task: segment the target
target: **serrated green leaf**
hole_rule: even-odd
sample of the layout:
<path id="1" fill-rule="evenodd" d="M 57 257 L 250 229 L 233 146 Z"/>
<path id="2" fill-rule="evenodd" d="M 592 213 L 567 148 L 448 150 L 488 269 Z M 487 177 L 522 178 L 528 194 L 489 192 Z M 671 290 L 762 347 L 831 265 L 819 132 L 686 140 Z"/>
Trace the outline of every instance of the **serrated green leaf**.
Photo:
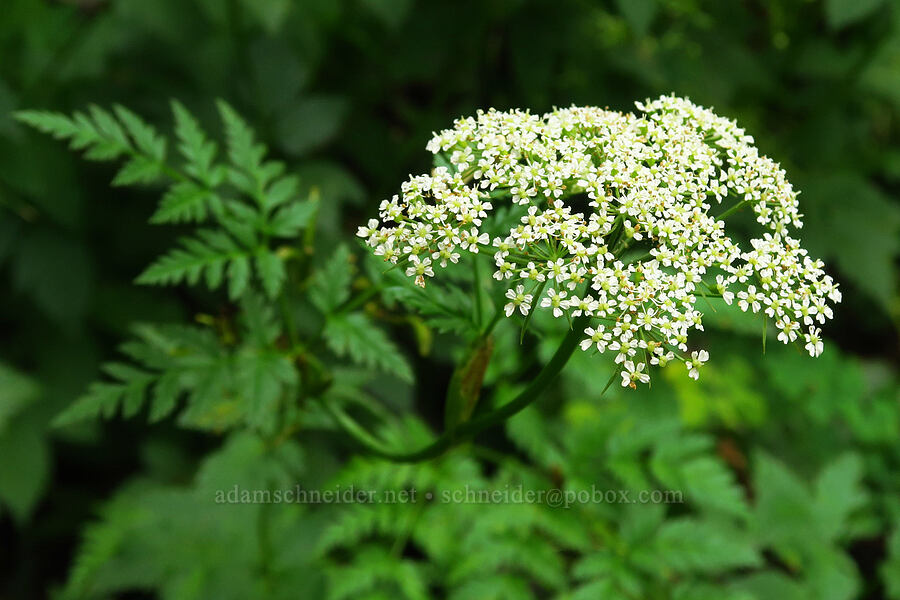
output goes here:
<path id="1" fill-rule="evenodd" d="M 841 534 L 851 513 L 863 507 L 867 501 L 867 496 L 862 486 L 862 479 L 864 472 L 862 460 L 857 454 L 846 453 L 838 457 L 828 464 L 819 474 L 815 482 L 813 511 L 820 531 L 825 538 L 833 539 Z"/>
<path id="2" fill-rule="evenodd" d="M 125 186 L 137 184 L 144 184 L 151 183 L 157 180 L 162 176 L 163 172 L 159 163 L 142 155 L 138 155 L 126 162 L 124 166 L 118 171 L 112 182 L 113 186 Z"/>
<path id="3" fill-rule="evenodd" d="M 281 322 L 276 317 L 274 307 L 257 293 L 251 293 L 244 296 L 241 302 L 241 308 L 242 312 L 241 319 L 243 334 L 246 343 L 256 348 L 265 348 L 272 345 L 281 333 Z"/>
<path id="4" fill-rule="evenodd" d="M 199 222 L 206 220 L 209 210 L 215 212 L 221 208 L 221 199 L 213 192 L 207 188 L 198 185 L 192 182 L 178 182 L 168 189 L 161 200 L 158 208 L 149 220 L 152 224 Z"/>
<path id="5" fill-rule="evenodd" d="M 296 176 L 285 176 L 279 178 L 270 184 L 266 190 L 263 197 L 265 210 L 271 210 L 295 199 L 298 194 L 300 181 Z"/>
<path id="6" fill-rule="evenodd" d="M 297 201 L 278 210 L 270 220 L 267 228 L 271 235 L 277 237 L 294 237 L 309 224 L 316 212 L 317 206 L 317 202 L 307 201 Z"/>
<path id="7" fill-rule="evenodd" d="M 234 109 L 223 100 L 219 100 L 217 104 L 225 129 L 229 159 L 234 167 L 249 172 L 254 178 L 259 179 L 258 175 L 266 149 L 264 145 L 256 143 L 253 131 Z"/>
<path id="8" fill-rule="evenodd" d="M 120 105 L 114 105 L 114 111 L 119 120 L 124 126 L 139 151 L 158 164 L 164 163 L 166 158 L 166 140 L 157 133 L 155 129 L 130 110 Z"/>
<path id="9" fill-rule="evenodd" d="M 255 260 L 256 271 L 262 285 L 263 289 L 269 298 L 275 298 L 280 292 L 287 275 L 284 263 L 275 253 L 265 250 L 256 255 Z"/>
<path id="10" fill-rule="evenodd" d="M 279 401 L 286 388 L 296 385 L 298 380 L 297 373 L 289 359 L 285 356 L 270 352 L 251 351 L 240 353 L 236 362 L 235 383 L 244 404 L 243 410 L 247 423 L 263 431 L 272 432 L 277 424 Z"/>
<path id="11" fill-rule="evenodd" d="M 723 522 L 716 523 L 690 518 L 681 518 L 668 521 L 662 525 L 654 541 L 653 545 L 661 562 L 676 571 L 682 573 L 716 573 L 738 568 L 756 567 L 763 564 L 762 557 L 746 535 L 743 535 Z"/>
<path id="12" fill-rule="evenodd" d="M 199 230 L 196 238 L 184 238 L 181 243 L 182 247 L 171 251 L 159 259 L 144 271 L 135 281 L 140 284 L 153 285 L 173 285 L 184 282 L 195 286 L 206 273 L 208 286 L 213 290 L 221 284 L 224 270 L 228 264 L 248 256 L 249 252 L 240 247 L 224 232 L 213 230 Z M 229 273 L 233 267 L 229 267 Z"/>
<path id="13" fill-rule="evenodd" d="M 213 168 L 217 150 L 216 143 L 208 139 L 196 120 L 182 104 L 173 100 L 172 109 L 175 120 L 175 134 L 179 141 L 179 149 L 186 162 L 185 167 L 186 172 L 209 185 L 216 185 L 220 182 L 220 178 L 215 177 Z"/>
<path id="14" fill-rule="evenodd" d="M 182 391 L 183 387 L 181 374 L 177 372 L 162 373 L 153 388 L 151 409 L 148 419 L 151 423 L 160 421 L 168 416 L 175 410 L 178 397 Z"/>
<path id="15" fill-rule="evenodd" d="M 380 369 L 393 374 L 406 381 L 412 381 L 412 370 L 397 348 L 381 330 L 377 328 L 360 312 L 346 315 L 335 315 L 328 318 L 323 334 L 329 347 L 339 356 L 348 357 L 354 362 L 368 367 Z"/>
<path id="16" fill-rule="evenodd" d="M 250 260 L 248 256 L 243 255 L 234 258 L 229 264 L 227 273 L 229 282 L 228 287 L 229 298 L 235 300 L 242 296 L 247 288 L 249 283 L 251 270 L 250 265 Z"/>
<path id="17" fill-rule="evenodd" d="M 58 139 L 68 139 L 72 149 L 85 151 L 86 159 L 102 161 L 113 160 L 130 151 L 131 147 L 130 142 L 121 127 L 109 113 L 93 105 L 90 111 L 91 116 L 76 111 L 70 119 L 62 114 L 45 111 L 23 111 L 15 114 L 19 120 Z"/>
<path id="18" fill-rule="evenodd" d="M 314 305 L 324 313 L 329 313 L 345 302 L 350 297 L 350 287 L 353 270 L 350 261 L 350 249 L 345 245 L 340 245 L 316 273 L 309 289 L 309 296 Z"/>

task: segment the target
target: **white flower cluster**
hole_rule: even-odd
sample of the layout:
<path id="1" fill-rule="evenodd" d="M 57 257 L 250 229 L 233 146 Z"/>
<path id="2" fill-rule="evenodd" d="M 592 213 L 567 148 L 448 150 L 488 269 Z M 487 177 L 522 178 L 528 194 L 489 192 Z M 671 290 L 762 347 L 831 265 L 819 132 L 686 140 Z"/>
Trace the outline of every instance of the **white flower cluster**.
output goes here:
<path id="1" fill-rule="evenodd" d="M 614 353 L 625 387 L 649 381 L 648 367 L 680 360 L 694 379 L 709 354 L 704 350 L 688 352 L 688 333 L 703 327 L 697 299 L 704 296 L 720 297 L 745 311 L 764 312 L 779 330 L 778 339 L 786 344 L 801 338 L 812 357 L 822 353 L 819 325 L 832 316 L 831 304 L 841 301 L 838 286 L 789 232 L 801 226 L 796 193 L 778 164 L 759 153 L 751 138 L 733 122 L 681 98 L 666 96 L 638 105 L 641 116 L 588 107 L 573 107 L 538 116 L 522 111 L 487 111 L 455 122 L 455 127 L 435 135 L 426 148 L 450 161 L 429 174 L 409 178 L 398 195 L 380 204 L 380 221 L 373 219 L 357 233 L 387 261 L 401 263 L 422 287 L 437 266 L 459 261 L 461 253 L 493 252 L 495 279 L 509 283 L 505 315 L 528 314 L 536 303 L 558 317 L 591 316 L 581 348 Z M 725 233 L 725 217 L 747 205 L 765 232 L 744 249 Z M 484 230 L 488 215 L 499 202 L 511 202 L 516 213 L 509 232 L 493 239 Z"/>

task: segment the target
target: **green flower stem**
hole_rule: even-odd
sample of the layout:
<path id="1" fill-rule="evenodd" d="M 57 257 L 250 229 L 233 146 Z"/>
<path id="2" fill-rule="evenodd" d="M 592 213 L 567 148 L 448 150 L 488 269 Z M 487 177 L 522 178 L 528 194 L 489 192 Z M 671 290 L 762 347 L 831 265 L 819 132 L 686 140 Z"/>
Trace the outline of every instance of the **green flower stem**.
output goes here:
<path id="1" fill-rule="evenodd" d="M 724 220 L 725 218 L 741 209 L 745 205 L 749 203 L 746 200 L 739 202 L 721 214 L 715 217 L 720 220 Z"/>
<path id="2" fill-rule="evenodd" d="M 490 335 L 493 330 L 503 316 L 505 311 L 501 308 L 497 308 L 494 315 L 481 334 L 483 338 Z"/>
<path id="3" fill-rule="evenodd" d="M 474 308 L 475 312 L 474 317 L 476 326 L 481 327 L 483 319 L 483 309 L 482 288 L 480 268 L 480 255 L 476 253 L 473 256 L 473 275 L 474 297 Z"/>
<path id="4" fill-rule="evenodd" d="M 286 285 L 279 296 L 280 305 L 285 328 L 292 347 L 298 346 L 299 342 L 298 336 L 286 291 L 287 287 Z"/>
<path id="5" fill-rule="evenodd" d="M 333 402 L 326 401 L 322 403 L 326 410 L 330 412 L 336 423 L 360 445 L 373 455 L 395 462 L 418 462 L 428 460 L 439 456 L 449 449 L 488 428 L 501 423 L 533 403 L 552 383 L 568 361 L 584 335 L 583 330 L 590 322 L 590 316 L 581 316 L 574 319 L 572 328 L 560 344 L 552 358 L 529 384 L 515 399 L 488 413 L 469 420 L 446 432 L 421 449 L 409 452 L 398 451 L 390 448 L 370 433 Z"/>
<path id="6" fill-rule="evenodd" d="M 374 297 L 390 285 L 384 284 L 378 284 L 376 285 L 372 285 L 368 288 L 349 300 L 343 305 L 339 307 L 335 310 L 335 314 L 346 314 L 358 308 Z"/>

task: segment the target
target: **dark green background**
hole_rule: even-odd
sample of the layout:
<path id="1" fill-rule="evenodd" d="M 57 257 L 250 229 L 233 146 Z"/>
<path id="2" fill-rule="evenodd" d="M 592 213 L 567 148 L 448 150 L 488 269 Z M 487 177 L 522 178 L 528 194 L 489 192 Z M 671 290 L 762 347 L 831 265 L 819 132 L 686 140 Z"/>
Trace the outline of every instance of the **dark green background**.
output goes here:
<path id="1" fill-rule="evenodd" d="M 844 291 L 844 300 L 826 329 L 826 354 L 816 366 L 778 347 L 766 362 L 757 340 L 724 334 L 712 353 L 720 372 L 696 389 L 670 382 L 665 402 L 678 408 L 684 424 L 736 442 L 747 457 L 761 448 L 794 466 L 802 479 L 843 450 L 865 457 L 868 525 L 839 543 L 856 564 L 859 597 L 885 598 L 884 571 L 894 571 L 893 598 L 900 594 L 900 541 L 890 550 L 889 533 L 900 517 L 897 390 L 900 226 L 900 9 L 892 0 L 669 0 L 611 1 L 217 0 L 3 0 L 0 10 L 0 502 L 0 598 L 31 598 L 64 580 L 82 528 L 118 486 L 139 471 L 186 473 L 217 439 L 120 419 L 98 427 L 52 430 L 47 421 L 82 391 L 134 321 L 183 321 L 200 311 L 226 310 L 220 297 L 176 289 L 139 288 L 131 281 L 177 235 L 177 230 L 146 226 L 156 192 L 109 188 L 112 167 L 83 162 L 63 146 L 14 122 L 9 112 L 27 107 L 69 111 L 91 104 L 125 104 L 165 130 L 170 129 L 169 99 L 178 98 L 217 131 L 214 99 L 223 97 L 239 109 L 277 156 L 321 194 L 325 213 L 317 244 L 326 251 L 347 238 L 406 177 L 431 166 L 424 146 L 431 132 L 481 108 L 529 108 L 538 112 L 575 103 L 630 110 L 634 100 L 675 92 L 738 120 L 784 168 L 801 194 L 804 245 L 825 260 Z M 415 370 L 435 384 L 419 384 L 414 397 L 426 418 L 437 415 L 450 366 L 439 358 L 417 357 Z M 590 397 L 577 377 L 605 382 L 609 366 L 600 359 L 573 367 L 575 396 Z M 398 327 L 395 337 L 412 357 L 419 353 L 412 332 Z"/>

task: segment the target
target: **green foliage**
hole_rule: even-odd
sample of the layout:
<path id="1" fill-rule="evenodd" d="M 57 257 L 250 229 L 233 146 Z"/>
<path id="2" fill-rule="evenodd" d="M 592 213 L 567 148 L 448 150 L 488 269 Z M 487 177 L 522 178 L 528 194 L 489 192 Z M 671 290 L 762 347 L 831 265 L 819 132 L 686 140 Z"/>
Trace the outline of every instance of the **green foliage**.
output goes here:
<path id="1" fill-rule="evenodd" d="M 216 163 L 217 144 L 209 140 L 192 115 L 179 103 L 173 102 L 175 133 L 184 163 L 177 170 L 166 163 L 166 141 L 149 125 L 132 112 L 117 105 L 111 113 L 93 105 L 88 114 L 77 112 L 71 117 L 46 111 L 23 111 L 16 114 L 19 120 L 59 139 L 68 139 L 73 149 L 84 150 L 87 159 L 110 162 L 124 156 L 129 159 L 113 180 L 113 185 L 130 185 L 168 180 L 168 187 L 149 222 L 156 224 L 214 222 L 216 229 L 197 229 L 193 236 L 182 238 L 179 246 L 160 258 L 136 278 L 137 283 L 152 285 L 198 284 L 202 278 L 210 289 L 218 289 L 227 279 L 229 298 L 235 300 L 245 295 L 254 272 L 262 290 L 272 299 L 279 294 L 286 278 L 285 253 L 271 247 L 270 238 L 293 238 L 309 225 L 316 212 L 315 202 L 298 200 L 299 182 L 296 177 L 284 175 L 284 163 L 265 160 L 266 147 L 256 141 L 253 131 L 227 103 L 220 101 L 218 106 L 225 131 L 229 165 Z M 98 394 L 110 394 L 110 390 L 98 390 Z"/>
<path id="2" fill-rule="evenodd" d="M 365 315 L 358 313 L 345 315 L 339 314 L 329 317 L 323 333 L 328 346 L 339 356 L 347 356 L 354 362 L 364 366 L 378 368 L 393 374 L 406 381 L 411 381 L 413 376 L 410 366 L 397 348 L 381 330 L 375 327 Z"/>
<path id="3" fill-rule="evenodd" d="M 179 398 L 185 397 L 185 407 L 179 420 L 184 426 L 220 430 L 244 424 L 267 431 L 273 430 L 278 412 L 296 390 L 298 375 L 290 360 L 272 346 L 282 332 L 270 309 L 258 296 L 249 295 L 242 301 L 246 316 L 239 343 L 233 348 L 223 347 L 213 331 L 196 327 L 143 325 L 135 328 L 135 339 L 123 345 L 120 350 L 134 363 L 107 363 L 103 369 L 115 382 L 94 382 L 86 393 L 58 416 L 57 426 L 100 416 L 110 418 L 120 410 L 124 417 L 134 416 L 148 402 L 148 419 L 152 422 L 164 419 L 177 409 Z"/>
<path id="4" fill-rule="evenodd" d="M 348 247 L 341 245 L 317 273 L 309 289 L 309 296 L 311 301 L 317 308 L 326 313 L 334 310 L 341 306 L 350 296 L 350 286 L 353 273 L 352 266 L 349 261 L 351 255 Z"/>
<path id="5" fill-rule="evenodd" d="M 0 452 L 5 459 L 0 462 L 0 509 L 7 510 L 19 522 L 24 522 L 31 516 L 48 482 L 50 458 L 48 444 L 43 432 L 44 424 L 39 411 L 42 390 L 35 381 L 5 364 L 0 364 Z"/>
<path id="6" fill-rule="evenodd" d="M 896 3 L 874 0 L 803 2 L 557 2 L 261 1 L 45 2 L 5 0 L 0 27 L 0 265 L 3 342 L 0 372 L 0 517 L 4 546 L 0 596 L 12 598 L 505 598 L 726 600 L 900 598 L 900 420 L 897 385 L 900 22 Z M 643 395 L 600 394 L 612 368 L 602 357 L 576 354 L 538 404 L 432 463 L 403 466 L 362 458 L 321 407 L 337 401 L 391 447 L 417 448 L 433 439 L 452 372 L 476 333 L 470 271 L 456 267 L 423 291 L 380 261 L 357 262 L 352 231 L 408 173 L 424 172 L 421 149 L 431 132 L 480 107 L 548 109 L 575 103 L 630 110 L 632 99 L 674 92 L 737 119 L 792 176 L 804 215 L 803 244 L 828 263 L 845 294 L 822 357 L 814 361 L 770 341 L 764 350 L 752 341 L 766 325 L 711 298 L 703 322 L 714 359 L 698 383 L 667 369 Z M 475 416 L 512 398 L 553 352 L 554 324 L 535 319 L 521 345 L 517 328 L 499 326 Z M 453 503 L 443 494 L 472 491 L 540 490 L 674 490 L 683 501 L 661 504 Z M 417 502 L 386 504 L 218 504 L 216 490 L 249 489 L 417 490 Z M 117 341 L 130 336 L 99 385 L 88 384 Z M 24 123 L 59 137 L 95 162 L 88 164 Z M 128 412 L 153 420 L 92 422 L 93 417 Z M 485 298 L 484 324 L 499 298 Z M 137 275 L 159 281 L 133 287 Z M 415 363 L 416 387 L 406 384 Z"/>
<path id="7" fill-rule="evenodd" d="M 164 486 L 147 481 L 137 481 L 123 489 L 100 510 L 101 519 L 88 528 L 69 580 L 63 593 L 64 598 L 99 598 L 134 589 L 157 589 L 162 598 L 208 597 L 241 598 L 265 596 L 288 597 L 291 589 L 305 577 L 310 588 L 315 585 L 316 576 L 297 560 L 287 569 L 274 569 L 265 560 L 276 560 L 288 566 L 287 558 L 295 549 L 291 540 L 279 534 L 278 527 L 284 524 L 284 507 L 240 502 L 239 490 L 267 490 L 288 486 L 301 468 L 302 455 L 294 443 L 271 451 L 260 439 L 248 434 L 234 434 L 223 447 L 203 462 L 192 484 L 183 487 Z M 265 543 L 245 543 L 259 535 L 270 540 Z M 232 493 L 236 503 L 227 499 Z"/>

